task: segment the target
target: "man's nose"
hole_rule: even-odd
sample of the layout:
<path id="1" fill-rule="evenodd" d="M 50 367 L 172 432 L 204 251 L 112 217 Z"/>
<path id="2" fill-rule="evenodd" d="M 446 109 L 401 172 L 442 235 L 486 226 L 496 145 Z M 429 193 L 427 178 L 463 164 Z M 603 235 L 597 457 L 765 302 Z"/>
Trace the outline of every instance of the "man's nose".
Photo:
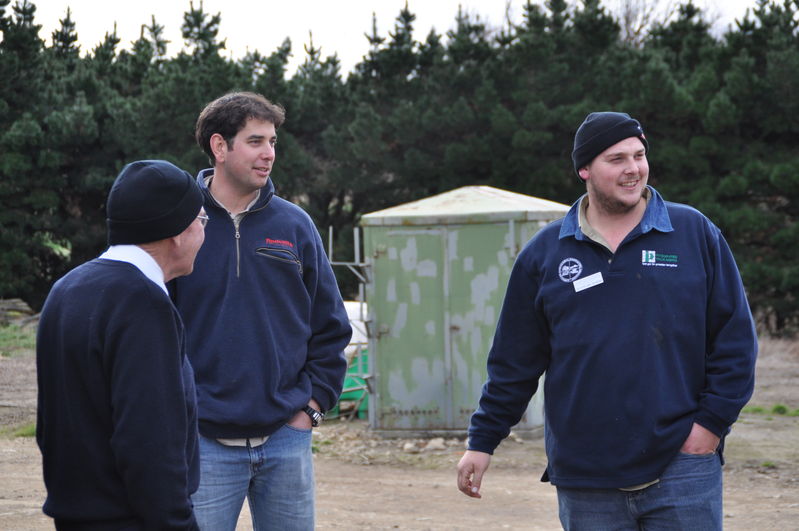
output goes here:
<path id="1" fill-rule="evenodd" d="M 624 172 L 631 175 L 639 173 L 640 169 L 638 163 L 633 159 L 629 159 L 625 165 Z"/>

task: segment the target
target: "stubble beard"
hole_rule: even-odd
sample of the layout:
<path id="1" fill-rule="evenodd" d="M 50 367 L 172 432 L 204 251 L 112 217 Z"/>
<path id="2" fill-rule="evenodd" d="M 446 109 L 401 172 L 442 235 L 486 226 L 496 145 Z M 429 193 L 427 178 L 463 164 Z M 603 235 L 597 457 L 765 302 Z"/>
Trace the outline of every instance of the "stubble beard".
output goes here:
<path id="1" fill-rule="evenodd" d="M 641 200 L 644 200 L 645 188 L 641 190 L 641 194 L 638 201 L 631 203 L 625 202 L 601 191 L 593 186 L 593 195 L 592 199 L 595 203 L 598 210 L 613 216 L 618 216 L 627 214 L 634 210 L 640 203 Z"/>

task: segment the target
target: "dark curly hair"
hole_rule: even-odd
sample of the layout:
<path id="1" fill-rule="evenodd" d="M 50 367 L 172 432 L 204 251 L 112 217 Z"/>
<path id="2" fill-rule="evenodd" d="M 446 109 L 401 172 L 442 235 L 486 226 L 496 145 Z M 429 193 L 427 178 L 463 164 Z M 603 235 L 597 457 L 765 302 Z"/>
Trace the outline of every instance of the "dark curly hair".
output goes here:
<path id="1" fill-rule="evenodd" d="M 272 103 L 262 95 L 250 92 L 233 92 L 224 95 L 208 104 L 200 114 L 196 122 L 195 135 L 196 141 L 207 155 L 212 166 L 216 163 L 210 144 L 210 138 L 215 134 L 220 134 L 225 140 L 229 149 L 232 149 L 233 140 L 237 133 L 245 127 L 248 120 L 253 119 L 272 123 L 277 130 L 285 120 L 285 110 L 281 105 Z"/>

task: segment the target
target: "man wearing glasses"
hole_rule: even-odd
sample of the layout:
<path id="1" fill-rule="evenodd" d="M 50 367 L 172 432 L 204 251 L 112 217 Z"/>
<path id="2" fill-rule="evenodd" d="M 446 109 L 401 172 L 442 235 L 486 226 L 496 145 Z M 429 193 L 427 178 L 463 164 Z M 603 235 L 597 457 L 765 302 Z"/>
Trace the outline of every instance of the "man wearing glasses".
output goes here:
<path id="1" fill-rule="evenodd" d="M 190 174 L 165 161 L 137 161 L 126 166 L 114 182 L 106 204 L 109 249 L 98 258 L 82 264 L 55 283 L 42 309 L 37 340 L 38 406 L 36 436 L 43 458 L 43 473 L 48 495 L 42 510 L 54 519 L 56 529 L 197 530 L 190 497 L 199 484 L 196 401 L 193 373 L 187 357 L 183 323 L 167 292 L 165 282 L 192 271 L 196 254 L 203 243 L 206 217 L 202 204 L 202 194 Z"/>

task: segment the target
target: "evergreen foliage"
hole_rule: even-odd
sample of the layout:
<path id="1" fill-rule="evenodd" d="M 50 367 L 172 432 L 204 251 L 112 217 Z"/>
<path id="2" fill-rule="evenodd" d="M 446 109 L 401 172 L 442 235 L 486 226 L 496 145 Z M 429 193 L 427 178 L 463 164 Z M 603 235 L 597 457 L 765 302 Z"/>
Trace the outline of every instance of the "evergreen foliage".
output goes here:
<path id="1" fill-rule="evenodd" d="M 370 49 L 351 74 L 343 75 L 336 55 L 326 56 L 309 35 L 302 66 L 291 75 L 286 71 L 293 44 L 287 39 L 267 56 L 255 51 L 238 60 L 223 56 L 226 41 L 218 36 L 221 17 L 190 1 L 182 23 L 183 51 L 167 58 L 163 29 L 153 16 L 129 51 L 120 49 L 115 27 L 89 52 L 77 46 L 80 25 L 68 9 L 47 43 L 39 35 L 35 5 L 30 0 L 0 1 L 0 297 L 21 297 L 37 308 L 55 277 L 104 250 L 105 243 L 104 197 L 123 164 L 141 158 L 165 158 L 194 173 L 209 164 L 193 139 L 195 118 L 207 102 L 230 90 L 258 91 L 287 108 L 287 121 L 279 133 L 279 156 L 273 177 L 279 193 L 299 203 L 311 214 L 323 235 L 331 225 L 336 233 L 335 253 L 339 259 L 352 256 L 352 230 L 362 214 L 461 186 L 485 184 L 569 204 L 585 190 L 574 175 L 570 158 L 573 133 L 588 111 L 623 110 L 642 120 L 650 142 L 650 180 L 669 200 L 695 205 L 720 226 L 735 252 L 754 309 L 765 331 L 790 333 L 799 327 L 799 152 L 799 0 L 761 0 L 721 36 L 713 35 L 703 12 L 688 0 L 669 17 L 640 26 L 647 13 L 613 13 L 599 0 L 527 2 L 522 22 L 491 29 L 476 14 L 454 13 L 453 29 L 443 36 L 433 31 L 420 39 L 414 32 L 415 14 L 405 5 L 387 35 L 379 34 L 376 20 L 363 36 Z M 341 277 L 346 295 L 356 291 L 345 274 Z"/>

